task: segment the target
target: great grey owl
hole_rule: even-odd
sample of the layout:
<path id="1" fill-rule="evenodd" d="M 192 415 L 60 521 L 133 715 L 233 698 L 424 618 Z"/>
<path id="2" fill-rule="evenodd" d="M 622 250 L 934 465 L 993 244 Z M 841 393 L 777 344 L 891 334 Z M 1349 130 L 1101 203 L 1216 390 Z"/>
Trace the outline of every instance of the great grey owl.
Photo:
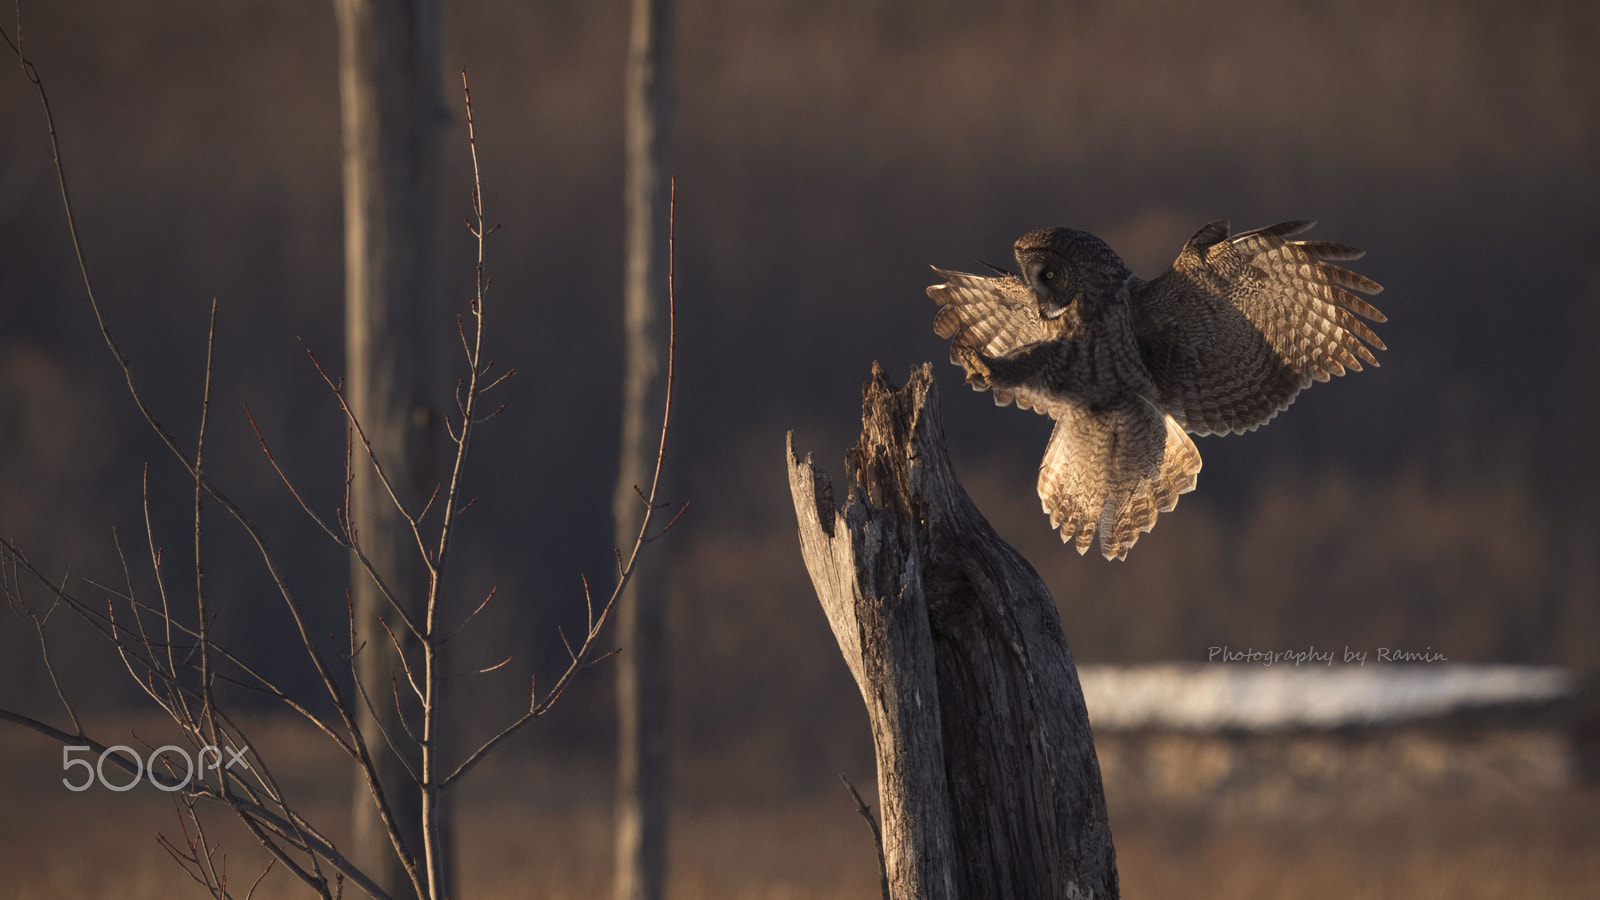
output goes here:
<path id="1" fill-rule="evenodd" d="M 927 288 L 939 307 L 934 330 L 951 341 L 950 360 L 964 367 L 974 390 L 991 390 L 997 405 L 1015 404 L 1052 417 L 1056 423 L 1040 468 L 1037 491 L 1053 526 L 1083 554 L 1099 532 L 1102 555 L 1118 559 L 1196 484 L 1201 458 L 1189 436 L 1252 431 L 1288 407 L 1303 387 L 1377 362 L 1368 346 L 1382 351 L 1386 346 L 1362 320 L 1387 321 L 1381 312 L 1351 291 L 1377 294 L 1378 283 L 1328 262 L 1359 259 L 1363 252 L 1337 243 L 1286 239 L 1312 228 L 1313 222 L 1288 222 L 1231 236 L 1225 219 L 1206 224 L 1188 241 L 1169 270 L 1149 282 L 1137 278 L 1110 247 L 1089 233 L 1060 227 L 1030 232 L 1014 244 L 1020 275 L 982 276 L 934 269 L 947 281 Z"/>

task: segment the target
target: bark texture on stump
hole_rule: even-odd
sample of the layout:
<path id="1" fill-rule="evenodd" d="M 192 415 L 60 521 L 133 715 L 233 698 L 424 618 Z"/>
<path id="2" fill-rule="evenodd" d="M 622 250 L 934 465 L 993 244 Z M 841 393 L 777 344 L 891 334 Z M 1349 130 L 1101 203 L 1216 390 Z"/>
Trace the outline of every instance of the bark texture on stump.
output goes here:
<path id="1" fill-rule="evenodd" d="M 819 599 L 870 714 L 876 752 L 885 859 L 893 898 L 1115 898 L 1118 884 L 1100 774 L 1077 675 L 1053 600 L 1033 567 L 995 533 L 960 486 L 946 453 L 931 372 L 926 364 L 915 369 L 904 391 L 894 388 L 877 365 L 864 391 L 862 434 L 847 456 L 848 498 L 837 507 L 829 475 L 788 448 L 789 475 L 804 557 Z"/>

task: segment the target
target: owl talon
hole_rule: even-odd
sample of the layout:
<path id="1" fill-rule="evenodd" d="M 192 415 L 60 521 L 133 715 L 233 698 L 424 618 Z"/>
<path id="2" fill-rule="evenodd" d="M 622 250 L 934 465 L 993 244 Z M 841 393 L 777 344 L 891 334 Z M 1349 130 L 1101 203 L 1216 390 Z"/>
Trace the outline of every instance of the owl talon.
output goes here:
<path id="1" fill-rule="evenodd" d="M 962 348 L 956 351 L 957 359 L 966 372 L 966 381 L 977 389 L 985 390 L 990 387 L 991 371 L 978 352 L 969 348 Z"/>

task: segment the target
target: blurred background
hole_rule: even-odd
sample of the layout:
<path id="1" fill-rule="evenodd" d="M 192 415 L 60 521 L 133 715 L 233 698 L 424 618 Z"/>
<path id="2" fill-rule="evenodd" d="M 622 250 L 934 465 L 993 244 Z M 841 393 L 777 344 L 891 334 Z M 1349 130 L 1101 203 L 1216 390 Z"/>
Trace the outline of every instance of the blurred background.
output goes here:
<path id="1" fill-rule="evenodd" d="M 1519 663 L 1593 670 L 1600 661 L 1600 352 L 1600 7 L 1592 3 L 1276 2 L 683 1 L 678 5 L 675 138 L 679 409 L 670 438 L 670 498 L 692 506 L 660 545 L 672 607 L 675 795 L 674 893 L 683 896 L 874 896 L 871 844 L 836 776 L 873 784 L 868 721 L 803 572 L 783 465 L 784 432 L 837 476 L 859 426 L 859 391 L 875 359 L 899 382 L 913 364 L 935 360 L 953 462 L 981 510 L 1037 567 L 1055 596 L 1080 663 L 1205 662 L 1209 648 L 1423 650 L 1463 663 Z M 196 431 L 210 299 L 220 302 L 209 468 L 273 539 L 297 589 L 342 634 L 346 559 L 297 508 L 259 452 L 243 403 L 319 512 L 336 505 L 343 473 L 343 421 L 296 338 L 337 371 L 342 355 L 342 219 L 335 20 L 323 1 L 67 0 L 24 7 L 23 37 L 50 90 L 91 271 L 120 342 L 159 418 L 181 435 Z M 506 666 L 470 685 L 471 732 L 489 734 L 523 707 L 529 674 L 554 677 L 565 658 L 556 628 L 583 622 L 581 577 L 608 578 L 621 375 L 622 93 L 626 3 L 458 1 L 446 4 L 445 94 L 452 107 L 443 322 L 472 295 L 471 182 L 455 72 L 470 69 L 490 242 L 489 356 L 520 372 L 501 392 L 510 409 L 479 435 L 468 493 L 480 496 L 455 561 L 462 610 L 498 585 L 469 652 Z M 1313 235 L 1370 251 L 1354 268 L 1384 284 L 1381 367 L 1315 386 L 1263 431 L 1203 440 L 1200 484 L 1119 564 L 1063 549 L 1040 512 L 1032 484 L 1050 423 L 969 392 L 931 327 L 930 270 L 1009 262 L 1013 239 L 1039 226 L 1066 224 L 1101 235 L 1145 278 L 1159 274 L 1199 225 L 1224 216 L 1239 230 L 1301 217 L 1321 221 Z M 1326 804 L 1222 802 L 1217 778 L 1188 793 L 1120 788 L 1106 765 L 1126 895 L 1327 896 L 1573 896 L 1600 877 L 1597 793 L 1560 774 L 1466 791 L 1458 768 L 1354 808 L 1328 782 L 1301 786 Z M 149 462 L 153 529 L 181 572 L 192 502 L 179 471 L 139 418 L 96 331 L 73 260 L 36 95 L 13 67 L 0 76 L 0 529 L 47 570 L 122 585 L 114 541 L 142 548 L 141 470 Z M 537 895 L 598 894 L 608 879 L 612 687 L 600 666 L 468 796 L 464 879 L 474 893 L 531 878 Z M 19 897 L 91 894 L 126 870 L 154 880 L 179 876 L 152 836 L 177 827 L 159 797 L 63 794 L 55 746 L 29 733 L 0 733 L 9 785 L 0 827 Z M 250 549 L 218 518 L 208 567 L 222 640 L 310 691 L 287 621 Z M 70 695 L 117 730 L 148 710 L 110 648 L 63 620 L 51 646 Z M 31 631 L 8 612 L 0 626 L 0 706 L 60 716 Z M 91 865 L 51 862 L 101 838 Z M 330 816 L 347 794 L 329 786 Z"/>

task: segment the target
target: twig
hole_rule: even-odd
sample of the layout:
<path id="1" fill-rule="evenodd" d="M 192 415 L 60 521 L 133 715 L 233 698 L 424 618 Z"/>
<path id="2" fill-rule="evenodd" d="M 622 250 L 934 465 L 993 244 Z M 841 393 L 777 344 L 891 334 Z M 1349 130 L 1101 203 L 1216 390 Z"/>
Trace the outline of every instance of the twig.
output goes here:
<path id="1" fill-rule="evenodd" d="M 588 630 L 575 652 L 568 643 L 569 664 L 546 694 L 541 699 L 535 685 L 531 692 L 529 709 L 476 749 L 441 783 L 441 789 L 447 789 L 484 759 L 494 748 L 550 709 L 574 678 L 591 664 L 615 654 L 613 650 L 594 658 L 596 643 L 613 608 L 631 580 L 639 554 L 646 543 L 652 518 L 657 508 L 657 494 L 665 458 L 666 440 L 670 427 L 675 378 L 675 328 L 676 322 L 673 223 L 675 219 L 675 178 L 669 188 L 668 343 L 667 375 L 660 438 L 649 494 L 644 499 L 644 512 L 634 544 L 625 561 L 620 550 L 616 550 L 618 573 L 614 588 L 597 615 L 593 614 L 586 578 L 584 582 L 585 597 L 591 611 Z M 560 636 L 566 644 L 564 631 Z"/>
<path id="2" fill-rule="evenodd" d="M 195 594 L 199 634 L 201 711 L 201 724 L 209 746 L 218 746 L 215 709 L 210 631 L 211 616 L 208 612 L 203 561 L 203 511 L 205 494 L 202 475 L 202 463 L 210 411 L 213 359 L 218 303 L 213 297 L 208 327 L 201 411 L 195 456 L 194 518 L 193 522 Z M 219 773 L 219 788 L 226 797 L 229 781 Z M 198 829 L 200 823 L 197 816 L 195 820 Z"/>
<path id="3" fill-rule="evenodd" d="M 45 623 L 61 601 L 57 598 L 52 599 L 50 608 L 41 616 L 23 602 L 20 584 L 15 574 L 19 558 L 6 543 L 6 594 L 14 609 L 30 621 L 36 632 L 45 668 L 58 698 L 71 723 L 75 733 L 82 735 L 84 730 L 78 715 L 65 693 L 50 655 L 48 640 L 44 628 Z"/>
<path id="4" fill-rule="evenodd" d="M 276 460 L 253 416 L 248 403 L 244 403 L 244 408 L 249 422 L 267 459 L 286 487 L 305 513 L 313 520 L 324 533 L 341 546 L 348 546 L 347 539 L 328 527 L 316 513 L 308 505 Z"/>
<path id="5" fill-rule="evenodd" d="M 840 773 L 840 777 L 857 804 L 857 811 L 866 821 L 872 833 L 881 878 L 881 892 L 883 900 L 891 900 L 884 848 L 880 829 L 870 809 L 854 786 L 844 774 Z"/>
<path id="6" fill-rule="evenodd" d="M 486 674 L 498 670 L 511 662 L 514 656 L 509 656 L 500 662 L 488 667 L 477 670 L 477 674 Z"/>
<path id="7" fill-rule="evenodd" d="M 370 696 L 361 677 L 356 660 L 356 649 L 354 644 L 356 633 L 354 609 L 347 590 L 347 608 L 349 620 L 349 631 L 352 651 L 349 657 L 352 681 L 369 715 L 370 719 L 377 727 L 386 744 L 405 769 L 413 782 L 420 784 L 420 776 L 412 764 L 408 756 L 403 752 L 385 724 Z M 402 716 L 399 723 L 405 728 L 405 723 Z M 391 640 L 394 635 L 390 632 Z"/>
<path id="8" fill-rule="evenodd" d="M 393 507 L 407 523 L 419 544 L 419 549 L 426 554 L 426 547 L 423 543 L 419 527 L 419 518 L 408 510 L 395 489 L 358 417 L 345 396 L 342 381 L 336 383 L 323 367 L 313 351 L 302 338 L 301 342 L 314 368 L 332 393 L 356 436 L 360 438 L 374 472 L 389 498 Z"/>
<path id="9" fill-rule="evenodd" d="M 494 598 L 499 587 L 493 586 L 479 605 L 475 608 L 450 632 L 439 639 L 441 646 L 452 640 L 461 633 L 480 612 L 487 607 Z"/>
<path id="10" fill-rule="evenodd" d="M 245 900 L 251 900 L 254 896 L 257 889 L 273 868 L 277 861 L 277 857 L 269 860 L 268 864 L 262 872 L 252 884 L 246 895 Z"/>
<path id="11" fill-rule="evenodd" d="M 422 700 L 426 699 L 424 692 L 417 683 L 411 665 L 405 656 L 403 648 L 398 638 L 388 625 L 387 621 L 380 618 L 378 623 L 389 637 L 399 659 L 401 663 L 402 669 L 413 692 Z M 398 695 L 397 697 L 397 712 L 398 710 Z"/>
<path id="12" fill-rule="evenodd" d="M 392 837 L 397 834 L 394 817 L 375 773 L 366 745 L 340 686 L 316 648 L 299 605 L 263 536 L 238 504 L 211 482 L 154 414 L 137 387 L 128 357 L 120 350 L 94 289 L 69 192 L 67 175 L 48 95 L 33 63 L 23 53 L 19 46 L 0 28 L 0 36 L 18 59 L 28 81 L 34 86 L 44 112 L 51 150 L 71 242 L 89 303 L 104 342 L 121 371 L 132 401 L 152 430 L 201 488 L 219 502 L 248 534 L 294 622 L 303 647 L 339 715 L 352 743 L 383 823 Z M 394 841 L 394 850 L 414 882 L 418 884 L 416 859 L 400 841 Z M 365 887 L 372 881 L 352 866 L 345 874 Z M 240 801 L 234 798 L 219 798 L 233 807 Z M 329 844 L 325 858 L 338 855 Z M 368 893 L 382 894 L 374 884 Z"/>
<path id="13" fill-rule="evenodd" d="M 161 837 L 161 844 L 186 871 L 218 897 L 228 896 L 226 856 L 208 840 L 196 803 L 201 798 L 230 808 L 273 857 L 249 890 L 252 895 L 278 861 L 324 898 L 334 896 L 322 865 L 330 866 L 338 890 L 346 877 L 374 897 L 387 896 L 286 802 L 270 771 L 213 696 L 217 679 L 260 692 L 299 712 L 356 761 L 398 858 L 418 893 L 439 896 L 443 871 L 438 796 L 521 727 L 548 711 L 579 673 L 618 651 L 602 651 L 598 641 L 612 609 L 632 578 L 641 549 L 670 530 L 689 505 L 685 503 L 657 534 L 651 534 L 652 517 L 668 505 L 658 501 L 675 381 L 674 197 L 669 203 L 668 358 L 660 437 L 648 493 L 637 489 L 645 510 L 627 557 L 618 549 L 616 584 L 598 609 L 585 578 L 586 630 L 568 646 L 569 664 L 544 695 L 531 680 L 528 711 L 470 754 L 446 778 L 439 778 L 440 686 L 445 677 L 440 650 L 490 603 L 493 590 L 447 635 L 438 629 L 442 577 L 460 516 L 477 501 L 463 501 L 464 471 L 474 429 L 506 410 L 504 405 L 481 415 L 481 398 L 517 371 L 494 374 L 495 362 L 484 360 L 486 296 L 493 283 L 485 270 L 485 238 L 500 226 L 487 227 L 469 86 L 462 74 L 473 175 L 471 232 L 478 242 L 471 336 L 457 317 L 469 370 L 457 389 L 459 422 L 446 421 L 455 450 L 450 476 L 415 516 L 402 504 L 339 381 L 330 378 L 308 346 L 307 355 L 346 415 L 347 431 L 343 504 L 334 511 L 338 529 L 316 515 L 277 461 L 247 405 L 247 417 L 270 464 L 302 509 L 329 537 L 351 551 L 421 645 L 421 660 L 399 653 L 409 686 L 423 703 L 420 737 L 401 714 L 399 723 L 422 748 L 421 766 L 414 768 L 386 729 L 382 736 L 423 792 L 423 860 L 402 839 L 348 694 L 315 646 L 300 606 L 264 537 L 240 506 L 213 483 L 203 464 L 209 426 L 218 302 L 211 301 L 199 426 L 192 457 L 147 404 L 96 294 L 75 217 L 50 102 L 38 73 L 17 42 L 0 31 L 40 98 L 74 255 L 96 323 L 141 416 L 192 479 L 196 623 L 191 627 L 176 618 L 151 517 L 147 475 L 143 494 L 147 547 L 158 594 L 154 602 L 136 597 L 126 556 L 117 542 L 126 587 L 110 591 L 103 610 L 80 600 L 35 569 L 13 545 L 0 541 L 0 579 L 8 600 L 35 624 L 45 663 L 75 733 L 0 708 L 0 717 L 61 741 L 106 752 L 105 746 L 88 738 L 55 674 L 44 626 L 56 607 L 67 606 L 111 642 L 131 675 L 183 730 L 186 742 L 252 754 L 248 774 L 218 769 L 215 779 L 189 777 L 180 787 L 171 768 L 147 776 L 177 793 L 182 844 Z M 204 527 L 208 494 L 249 536 L 294 624 L 340 722 L 337 727 L 324 720 L 223 647 L 213 645 L 204 560 Z M 354 446 L 358 437 L 394 508 L 408 524 L 428 575 L 426 605 L 419 616 L 401 606 L 365 554 L 350 512 Z M 20 572 L 43 584 L 54 597 L 41 615 L 23 601 Z M 421 526 L 437 500 L 441 510 L 436 533 L 425 537 Z M 358 677 L 355 692 L 370 712 L 374 703 Z M 135 764 L 112 753 L 112 762 L 133 774 Z M 398 675 L 392 675 L 392 693 L 399 712 Z M 349 661 L 358 653 L 352 620 Z M 399 637 L 385 624 L 392 642 L 400 649 Z M 478 671 L 495 671 L 508 659 Z"/>

